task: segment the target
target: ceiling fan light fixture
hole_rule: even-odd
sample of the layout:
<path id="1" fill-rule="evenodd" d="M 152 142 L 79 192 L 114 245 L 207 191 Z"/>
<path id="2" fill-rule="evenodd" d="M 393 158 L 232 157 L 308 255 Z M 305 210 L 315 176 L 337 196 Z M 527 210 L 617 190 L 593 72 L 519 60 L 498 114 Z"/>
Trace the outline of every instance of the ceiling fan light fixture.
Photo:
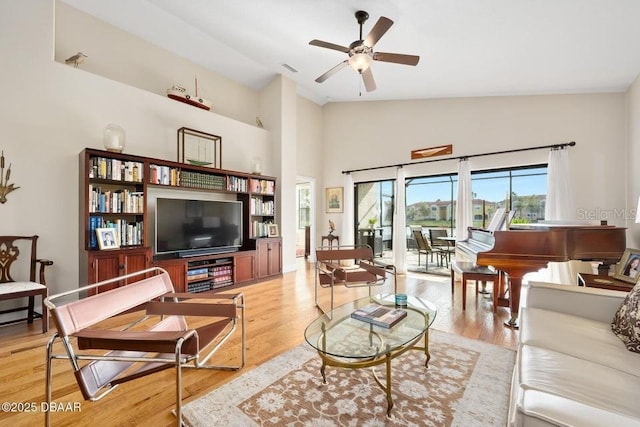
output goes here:
<path id="1" fill-rule="evenodd" d="M 419 60 L 419 56 L 384 52 L 378 52 L 374 53 L 373 48 L 380 39 L 389 29 L 393 24 L 392 20 L 383 16 L 380 17 L 367 36 L 363 38 L 363 25 L 370 15 L 365 11 L 359 10 L 354 14 L 359 25 L 359 39 L 346 46 L 336 44 L 316 39 L 309 41 L 310 45 L 316 46 L 337 51 L 348 54 L 348 58 L 344 60 L 314 80 L 318 83 L 322 83 L 335 74 L 349 65 L 353 70 L 359 73 L 365 85 L 366 90 L 370 92 L 376 89 L 376 84 L 373 75 L 371 65 L 374 60 L 377 61 L 416 66 Z"/>
<path id="2" fill-rule="evenodd" d="M 367 53 L 356 53 L 349 57 L 349 63 L 350 67 L 359 73 L 361 73 L 369 68 L 373 60 L 371 56 Z"/>

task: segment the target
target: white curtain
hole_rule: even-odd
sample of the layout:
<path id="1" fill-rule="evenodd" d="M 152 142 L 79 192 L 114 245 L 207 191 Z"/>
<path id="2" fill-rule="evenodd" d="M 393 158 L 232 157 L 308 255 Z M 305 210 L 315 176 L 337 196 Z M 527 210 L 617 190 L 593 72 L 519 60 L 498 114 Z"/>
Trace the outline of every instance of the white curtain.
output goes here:
<path id="1" fill-rule="evenodd" d="M 575 214 L 573 200 L 573 195 L 570 182 L 571 178 L 569 156 L 568 149 L 552 149 L 549 154 L 548 163 L 548 175 L 547 194 L 545 212 L 545 220 L 559 220 L 566 221 L 575 220 Z"/>
<path id="2" fill-rule="evenodd" d="M 403 167 L 398 167 L 397 171 L 395 189 L 395 198 L 393 218 L 393 228 L 394 232 L 393 239 L 394 262 L 397 274 L 404 274 L 406 271 L 406 242 L 407 236 L 406 225 L 405 202 L 405 173 Z"/>
<path id="3" fill-rule="evenodd" d="M 468 237 L 467 228 L 473 225 L 472 218 L 472 202 L 471 179 L 470 162 L 466 159 L 460 159 L 458 166 L 458 189 L 457 196 L 456 219 L 456 227 L 455 232 L 456 240 L 464 240 Z"/>
<path id="4" fill-rule="evenodd" d="M 344 208 L 342 218 L 342 230 L 340 236 L 340 245 L 354 245 L 354 206 L 353 202 L 354 195 L 353 190 L 354 188 L 353 177 L 350 173 L 346 173 L 344 177 L 344 197 L 343 204 Z"/>
<path id="5" fill-rule="evenodd" d="M 571 190 L 571 180 L 569 154 L 569 150 L 565 148 L 563 149 L 552 149 L 549 154 L 548 163 L 548 171 L 547 194 L 545 210 L 545 220 L 552 221 L 572 221 L 576 220 L 573 199 L 573 194 Z M 571 261 L 563 263 L 549 263 L 547 280 L 554 283 L 573 284 L 577 284 L 577 273 L 580 272 L 592 273 L 592 269 L 589 263 L 577 261 Z"/>

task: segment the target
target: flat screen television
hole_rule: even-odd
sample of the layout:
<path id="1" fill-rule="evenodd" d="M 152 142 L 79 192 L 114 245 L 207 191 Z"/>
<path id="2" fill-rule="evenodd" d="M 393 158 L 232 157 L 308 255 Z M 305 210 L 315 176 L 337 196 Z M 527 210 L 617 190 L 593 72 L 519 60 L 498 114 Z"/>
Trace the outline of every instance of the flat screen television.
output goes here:
<path id="1" fill-rule="evenodd" d="M 171 253 L 180 257 L 235 251 L 242 246 L 242 222 L 243 216 L 242 202 L 235 201 L 190 200 L 184 199 L 157 198 L 155 212 L 155 254 L 167 254 Z"/>

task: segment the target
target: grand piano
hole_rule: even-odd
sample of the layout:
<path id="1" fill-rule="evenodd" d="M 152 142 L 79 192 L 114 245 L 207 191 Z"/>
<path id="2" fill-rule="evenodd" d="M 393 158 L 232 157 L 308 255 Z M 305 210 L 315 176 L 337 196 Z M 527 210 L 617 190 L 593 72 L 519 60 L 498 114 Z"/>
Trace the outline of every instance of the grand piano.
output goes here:
<path id="1" fill-rule="evenodd" d="M 599 268 L 601 274 L 606 274 L 610 265 L 619 261 L 626 247 L 625 228 L 606 225 L 586 225 L 575 223 L 536 223 L 513 225 L 507 230 L 493 232 L 478 228 L 468 227 L 468 239 L 456 242 L 456 249 L 478 265 L 491 266 L 508 275 L 509 291 L 508 305 L 512 314 L 506 325 L 517 328 L 517 319 L 519 308 L 522 277 L 527 273 L 536 271 L 547 266 L 549 262 L 565 262 L 570 260 L 597 261 L 603 262 Z"/>

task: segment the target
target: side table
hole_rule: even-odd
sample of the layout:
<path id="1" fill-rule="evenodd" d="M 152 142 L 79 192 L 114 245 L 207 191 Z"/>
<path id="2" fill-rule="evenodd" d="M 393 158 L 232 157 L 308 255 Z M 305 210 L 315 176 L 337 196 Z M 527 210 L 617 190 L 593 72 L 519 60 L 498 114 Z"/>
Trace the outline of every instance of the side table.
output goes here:
<path id="1" fill-rule="evenodd" d="M 333 242 L 336 241 L 336 246 L 340 246 L 339 240 L 339 236 L 337 235 L 330 234 L 328 235 L 321 236 L 321 246 L 325 246 L 325 239 L 328 243 L 328 247 L 333 247 Z"/>
<path id="2" fill-rule="evenodd" d="M 578 282 L 578 286 L 592 287 L 594 288 L 609 289 L 628 292 L 634 287 L 633 283 L 622 281 L 610 276 L 581 273 L 578 273 L 577 278 Z"/>

